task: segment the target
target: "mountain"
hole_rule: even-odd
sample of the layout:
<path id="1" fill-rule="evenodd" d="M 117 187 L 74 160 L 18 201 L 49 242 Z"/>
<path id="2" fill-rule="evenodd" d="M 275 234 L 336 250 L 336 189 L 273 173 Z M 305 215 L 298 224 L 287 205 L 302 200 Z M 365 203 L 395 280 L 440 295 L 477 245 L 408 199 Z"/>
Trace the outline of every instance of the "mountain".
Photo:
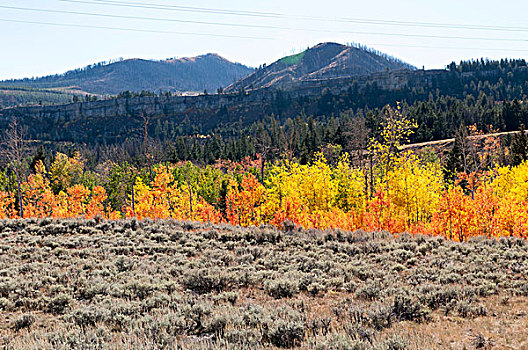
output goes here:
<path id="1" fill-rule="evenodd" d="M 379 52 L 362 47 L 348 46 L 335 43 L 322 43 L 301 53 L 283 58 L 270 65 L 260 68 L 251 74 L 226 88 L 225 92 L 235 92 L 243 89 L 248 90 L 257 88 L 274 87 L 282 88 L 293 83 L 301 81 L 360 76 L 388 70 L 407 69 L 414 70 L 414 67 L 404 62 Z"/>
<path id="2" fill-rule="evenodd" d="M 329 143 L 345 148 L 355 147 L 354 130 L 378 130 L 383 114 L 379 110 L 388 104 L 394 106 L 399 100 L 405 114 L 411 116 L 419 126 L 411 137 L 413 143 L 452 138 L 461 125 L 476 125 L 478 130 L 486 130 L 491 126 L 499 131 L 515 131 L 522 125 L 528 125 L 528 99 L 527 95 L 528 63 L 523 59 L 505 59 L 494 61 L 482 59 L 450 64 L 443 70 L 417 70 L 393 59 L 362 52 L 365 56 L 392 63 L 380 71 L 358 76 L 344 75 L 333 69 L 331 64 L 324 65 L 325 69 L 309 69 L 310 57 L 330 52 L 325 61 L 336 62 L 336 57 L 351 56 L 355 50 L 348 49 L 341 55 L 327 49 L 343 47 L 335 44 L 322 44 L 299 56 L 289 57 L 292 75 L 300 76 L 284 89 L 277 83 L 278 88 L 258 88 L 230 93 L 206 94 L 195 96 L 184 96 L 149 94 L 122 94 L 118 97 L 105 99 L 77 99 L 75 103 L 35 106 L 0 108 L 0 130 L 5 130 L 15 117 L 31 140 L 62 148 L 69 144 L 86 145 L 103 155 L 107 147 L 125 147 L 130 154 L 141 151 L 147 126 L 148 138 L 168 145 L 160 154 L 173 154 L 173 160 L 190 160 L 209 163 L 219 158 L 240 159 L 254 154 L 260 140 L 273 140 L 287 143 L 276 149 L 281 151 L 302 150 L 306 158 Z M 42 97 L 54 95 L 55 90 L 38 89 Z M 30 90 L 13 90 L 21 95 L 36 93 Z M 271 74 L 271 67 L 259 68 L 259 72 Z M 349 64 L 346 68 L 350 73 L 352 69 Z M 261 133 L 263 127 L 269 135 Z M 390 69 L 398 66 L 405 69 Z M 308 73 L 300 74 L 303 68 Z M 312 76 L 324 78 L 305 78 Z"/>
<path id="3" fill-rule="evenodd" d="M 251 73 L 253 69 L 237 63 L 233 63 L 216 54 L 207 54 L 190 58 L 171 59 L 158 61 L 139 59 L 129 59 L 107 64 L 100 63 L 67 72 L 63 74 L 30 79 L 12 80 L 0 82 L 0 86 L 7 87 L 11 86 L 41 89 L 59 89 L 68 93 L 73 92 L 107 95 L 114 95 L 127 90 L 137 92 L 144 91 L 159 91 L 184 92 L 189 91 L 202 92 L 206 89 L 214 92 L 218 87 L 224 87 Z"/>
<path id="4" fill-rule="evenodd" d="M 209 162 L 225 156 L 226 144 L 234 140 L 240 143 L 230 145 L 238 160 L 255 152 L 254 137 L 260 128 L 276 128 L 269 133 L 274 140 L 280 140 L 279 129 L 305 135 L 290 148 L 317 150 L 327 142 L 349 147 L 343 135 L 337 137 L 329 131 L 339 129 L 342 133 L 350 135 L 356 117 L 365 124 L 366 129 L 378 130 L 380 121 L 379 108 L 401 101 L 402 109 L 420 125 L 411 137 L 413 142 L 422 142 L 452 138 L 460 125 L 477 125 L 478 130 L 486 130 L 491 125 L 500 131 L 516 131 L 521 124 L 528 125 L 528 98 L 526 94 L 526 83 L 528 79 L 528 63 L 524 60 L 510 60 L 490 61 L 479 60 L 449 65 L 445 70 L 392 70 L 373 73 L 366 76 L 304 81 L 298 89 L 256 89 L 242 93 L 227 93 L 192 96 L 171 96 L 124 94 L 117 98 L 88 102 L 84 101 L 65 105 L 20 107 L 0 109 L 0 130 L 4 130 L 15 117 L 31 139 L 54 143 L 63 142 L 97 145 L 121 145 L 127 139 L 143 140 L 145 128 L 145 115 L 149 115 L 148 136 L 155 140 L 170 142 L 180 137 L 180 142 L 171 152 L 182 152 L 177 159 L 189 160 L 191 153 L 195 156 L 192 160 L 203 161 L 204 154 L 192 149 L 186 141 L 196 138 L 196 147 L 208 147 Z M 306 138 L 307 127 L 317 121 L 320 127 L 311 138 Z M 270 121 L 270 115 L 277 119 L 277 123 Z M 129 145 L 131 150 L 142 148 Z M 297 124 L 290 126 L 292 120 Z M 289 136 L 281 138 L 287 141 Z"/>

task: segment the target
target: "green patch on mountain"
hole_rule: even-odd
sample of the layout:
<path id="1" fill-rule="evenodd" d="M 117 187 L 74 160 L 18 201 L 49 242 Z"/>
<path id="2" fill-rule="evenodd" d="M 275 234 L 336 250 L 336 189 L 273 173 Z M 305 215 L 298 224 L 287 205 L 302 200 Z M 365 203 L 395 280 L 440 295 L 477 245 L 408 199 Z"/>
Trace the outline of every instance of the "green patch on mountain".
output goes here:
<path id="1" fill-rule="evenodd" d="M 301 61 L 304 56 L 306 52 L 306 50 L 302 52 L 294 55 L 287 56 L 281 59 L 280 58 L 280 62 L 285 64 L 288 65 L 292 65 L 296 64 Z"/>

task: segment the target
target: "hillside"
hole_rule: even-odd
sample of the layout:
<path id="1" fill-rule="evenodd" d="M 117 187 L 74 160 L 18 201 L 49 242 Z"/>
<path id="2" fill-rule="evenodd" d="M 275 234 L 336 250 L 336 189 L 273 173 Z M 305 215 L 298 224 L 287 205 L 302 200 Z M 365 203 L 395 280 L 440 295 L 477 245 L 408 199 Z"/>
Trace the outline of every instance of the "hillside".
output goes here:
<path id="1" fill-rule="evenodd" d="M 461 123 L 468 125 L 476 123 L 481 131 L 492 125 L 499 131 L 516 131 L 520 124 L 528 125 L 528 104 L 521 102 L 527 99 L 525 92 L 528 79 L 528 68 L 524 59 L 487 62 L 468 62 L 453 66 L 446 70 L 407 70 L 385 71 L 359 77 L 304 81 L 295 89 L 256 89 L 244 94 L 212 94 L 205 96 L 167 96 L 125 97 L 101 101 L 77 103 L 59 106 L 42 106 L 0 109 L 0 128 L 5 127 L 16 116 L 27 129 L 30 139 L 55 142 L 63 141 L 93 144 L 121 144 L 135 135 L 140 137 L 143 123 L 141 113 L 148 110 L 151 115 L 149 136 L 157 140 L 171 140 L 196 134 L 209 135 L 213 132 L 219 145 L 209 149 L 205 158 L 210 162 L 231 153 L 224 148 L 233 140 L 245 144 L 237 146 L 237 159 L 254 154 L 255 147 L 243 140 L 256 132 L 255 124 L 272 115 L 283 125 L 290 119 L 302 118 L 295 122 L 298 132 L 294 135 L 295 149 L 315 151 L 329 142 L 338 144 L 347 150 L 350 143 L 348 124 L 356 117 L 360 118 L 370 130 L 376 130 L 379 122 L 378 108 L 401 101 L 403 109 L 420 125 L 410 141 L 422 142 L 452 138 Z M 196 154 L 192 149 L 207 147 L 207 138 L 196 143 L 184 142 L 176 147 L 180 159 L 190 159 L 202 162 L 204 158 L 188 158 Z M 311 131 L 310 142 L 306 142 L 307 134 L 306 125 L 315 121 L 316 125 Z M 272 123 L 264 123 L 263 128 L 272 135 Z"/>
<path id="2" fill-rule="evenodd" d="M 301 81 L 342 77 L 354 77 L 388 70 L 405 69 L 415 69 L 412 66 L 386 55 L 363 48 L 343 45 L 335 43 L 322 43 L 301 53 L 283 58 L 254 72 L 250 75 L 229 86 L 225 91 L 234 92 L 243 89 L 247 90 L 251 89 L 269 87 L 283 87 L 294 82 Z"/>
<path id="3" fill-rule="evenodd" d="M 524 330 L 526 326 L 528 284 L 525 267 L 528 260 L 526 240 L 509 238 L 499 240 L 476 239 L 466 243 L 457 243 L 435 237 L 401 235 L 396 237 L 383 233 L 301 230 L 282 232 L 272 228 L 246 228 L 165 220 L 155 221 L 135 221 L 43 220 L 0 221 L 0 248 L 2 255 L 0 285 L 0 338 L 5 349 L 171 348 L 188 349 L 262 349 L 267 348 L 342 349 L 487 349 L 492 343 L 496 349 L 522 349 L 528 346 Z"/>
<path id="4" fill-rule="evenodd" d="M 66 104 L 72 102 L 75 95 L 80 96 L 85 94 L 81 91 L 63 91 L 55 89 L 42 89 L 27 87 L 17 87 L 8 85 L 6 86 L 0 83 L 0 108 L 9 107 L 33 105 L 39 105 Z"/>
<path id="5" fill-rule="evenodd" d="M 103 95 L 114 95 L 127 90 L 137 92 L 144 90 L 149 91 L 167 91 L 176 92 L 195 91 L 202 92 L 206 89 L 212 91 L 230 84 L 238 79 L 251 73 L 253 69 L 237 63 L 233 63 L 215 54 L 208 54 L 191 58 L 173 59 L 158 61 L 139 59 L 130 59 L 108 64 L 97 64 L 67 72 L 63 74 L 30 79 L 14 80 L 0 82 L 1 86 L 9 86 L 37 88 L 43 89 L 60 88 L 67 90 L 76 88 L 88 93 Z"/>

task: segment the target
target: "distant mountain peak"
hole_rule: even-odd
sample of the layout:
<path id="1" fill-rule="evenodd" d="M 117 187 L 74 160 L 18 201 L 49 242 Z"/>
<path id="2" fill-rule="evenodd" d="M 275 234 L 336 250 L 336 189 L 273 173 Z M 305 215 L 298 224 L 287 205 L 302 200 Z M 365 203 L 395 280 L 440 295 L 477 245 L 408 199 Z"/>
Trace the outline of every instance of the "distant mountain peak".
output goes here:
<path id="1" fill-rule="evenodd" d="M 242 89 L 251 89 L 269 87 L 282 87 L 300 81 L 307 80 L 357 76 L 364 75 L 386 70 L 405 69 L 415 69 L 411 65 L 379 52 L 358 46 L 350 46 L 332 42 L 324 42 L 297 54 L 284 57 L 229 86 L 225 91 L 232 92 Z"/>

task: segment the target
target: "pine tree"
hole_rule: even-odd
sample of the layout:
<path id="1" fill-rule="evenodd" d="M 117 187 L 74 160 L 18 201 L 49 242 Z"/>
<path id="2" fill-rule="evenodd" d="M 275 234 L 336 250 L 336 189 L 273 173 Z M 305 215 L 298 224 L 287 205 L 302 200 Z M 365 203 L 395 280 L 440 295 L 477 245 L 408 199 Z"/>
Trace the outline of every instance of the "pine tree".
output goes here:
<path id="1" fill-rule="evenodd" d="M 524 161 L 528 159 L 528 136 L 525 129 L 524 125 L 520 125 L 519 133 L 516 133 L 513 137 L 510 149 L 510 165 L 518 165 Z"/>

